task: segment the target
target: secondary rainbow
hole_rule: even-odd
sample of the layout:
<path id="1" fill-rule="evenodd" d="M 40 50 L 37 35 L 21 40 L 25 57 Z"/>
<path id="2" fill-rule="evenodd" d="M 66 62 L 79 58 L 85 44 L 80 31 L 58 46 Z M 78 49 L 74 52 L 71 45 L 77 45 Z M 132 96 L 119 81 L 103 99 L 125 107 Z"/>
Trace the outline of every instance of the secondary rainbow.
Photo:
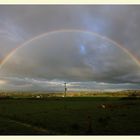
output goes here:
<path id="1" fill-rule="evenodd" d="M 47 32 L 44 33 L 36 36 L 30 39 L 24 43 L 18 46 L 14 49 L 1 61 L 0 66 L 0 70 L 4 65 L 10 58 L 10 57 L 14 55 L 17 50 L 22 48 L 23 47 L 36 40 L 45 36 L 54 35 L 52 34 L 67 32 L 65 33 L 70 32 L 75 32 L 88 33 L 97 37 L 99 37 L 107 41 L 108 41 L 113 44 L 117 47 L 118 47 L 124 51 L 140 68 L 140 60 L 131 52 L 123 46 L 116 42 L 106 37 L 91 31 L 76 29 L 61 29 L 63 30 L 58 30 Z"/>

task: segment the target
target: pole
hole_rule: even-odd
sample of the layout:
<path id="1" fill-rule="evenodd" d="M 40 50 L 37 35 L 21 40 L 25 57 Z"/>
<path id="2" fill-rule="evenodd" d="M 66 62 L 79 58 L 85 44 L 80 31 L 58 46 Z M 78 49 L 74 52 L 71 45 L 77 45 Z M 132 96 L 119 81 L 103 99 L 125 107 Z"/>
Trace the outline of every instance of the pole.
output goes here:
<path id="1" fill-rule="evenodd" d="M 64 83 L 65 92 L 64 93 L 64 97 L 66 97 L 67 87 L 66 88 L 66 83 Z"/>

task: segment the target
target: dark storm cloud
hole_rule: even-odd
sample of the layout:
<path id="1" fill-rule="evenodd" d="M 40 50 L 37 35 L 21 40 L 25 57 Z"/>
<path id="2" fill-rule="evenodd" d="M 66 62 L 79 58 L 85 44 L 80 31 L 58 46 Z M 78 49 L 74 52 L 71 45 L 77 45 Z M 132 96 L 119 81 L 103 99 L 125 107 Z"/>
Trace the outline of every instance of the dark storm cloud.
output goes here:
<path id="1" fill-rule="evenodd" d="M 90 35 L 82 34 L 84 37 L 80 38 L 73 35 L 71 39 L 68 34 L 63 35 L 59 34 L 58 36 L 52 36 L 48 39 L 44 38 L 31 43 L 19 51 L 13 56 L 11 58 L 3 68 L 1 75 L 11 76 L 24 78 L 25 77 L 32 79 L 46 78 L 48 80 L 52 80 L 56 79 L 62 81 L 92 81 L 108 83 L 107 86 L 110 88 L 116 88 L 110 83 L 129 83 L 136 84 L 140 82 L 140 67 L 122 50 L 109 42 L 107 42 L 94 36 L 93 39 Z M 44 6 L 6 6 L 0 5 L 0 57 L 1 59 L 14 48 L 31 38 L 45 32 L 63 29 L 77 29 L 88 30 L 110 38 L 123 45 L 139 58 L 140 56 L 140 51 L 139 47 L 140 41 L 139 37 L 140 35 L 140 6 L 122 6 L 98 5 L 65 6 Z M 98 87 L 95 83 L 91 86 L 95 85 Z M 13 81 L 14 85 L 17 84 Z M 30 85 L 31 87 L 33 80 Z"/>

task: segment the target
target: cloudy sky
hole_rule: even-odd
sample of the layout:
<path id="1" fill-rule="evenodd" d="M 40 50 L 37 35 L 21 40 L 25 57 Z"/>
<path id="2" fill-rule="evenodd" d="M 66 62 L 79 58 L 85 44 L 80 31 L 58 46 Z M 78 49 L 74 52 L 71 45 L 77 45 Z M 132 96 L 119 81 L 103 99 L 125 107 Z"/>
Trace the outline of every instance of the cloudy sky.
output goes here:
<path id="1" fill-rule="evenodd" d="M 0 89 L 17 90 L 34 90 L 53 91 L 51 90 L 60 91 L 64 90 L 64 82 L 68 82 L 68 90 L 86 90 L 129 89 L 140 89 L 140 18 L 140 6 L 114 5 L 37 5 L 15 5 L 8 6 L 0 5 L 0 63 L 1 61 L 0 70 Z"/>

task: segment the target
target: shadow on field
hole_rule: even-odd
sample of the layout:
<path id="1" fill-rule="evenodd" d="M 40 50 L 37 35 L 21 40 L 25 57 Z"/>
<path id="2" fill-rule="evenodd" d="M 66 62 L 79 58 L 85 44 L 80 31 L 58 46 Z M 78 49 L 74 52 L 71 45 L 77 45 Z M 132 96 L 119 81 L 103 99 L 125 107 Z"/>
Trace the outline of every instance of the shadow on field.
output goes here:
<path id="1" fill-rule="evenodd" d="M 64 98 L 58 97 L 60 98 L 54 97 L 56 98 L 34 99 L 26 99 L 28 98 L 20 99 L 13 99 L 9 98 L 0 100 L 0 134 L 11 135 L 21 135 L 19 134 L 26 135 L 140 135 L 140 112 L 137 110 L 140 110 L 140 100 L 137 98 L 130 99 L 130 97 L 124 98 L 116 98 L 112 97 L 110 98 L 104 97 L 99 98 L 83 97 L 75 97 L 77 98 L 71 97 Z"/>

